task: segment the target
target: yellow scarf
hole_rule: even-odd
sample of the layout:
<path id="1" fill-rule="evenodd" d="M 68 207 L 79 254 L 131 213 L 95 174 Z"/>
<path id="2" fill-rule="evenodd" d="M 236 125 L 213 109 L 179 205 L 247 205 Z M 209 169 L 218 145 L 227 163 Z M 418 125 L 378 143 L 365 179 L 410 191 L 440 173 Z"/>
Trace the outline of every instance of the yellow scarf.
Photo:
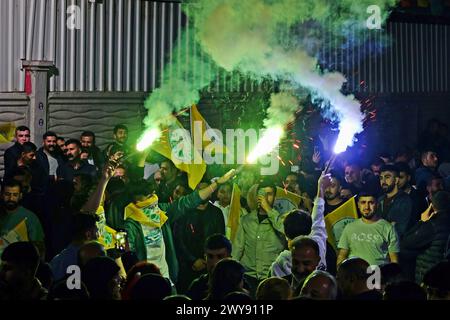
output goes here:
<path id="1" fill-rule="evenodd" d="M 152 195 L 151 197 L 143 201 L 135 203 L 131 203 L 125 207 L 125 219 L 131 219 L 136 221 L 147 226 L 155 228 L 161 228 L 168 219 L 167 215 L 158 206 L 158 198 L 156 195 Z M 152 206 L 153 214 L 159 214 L 159 223 L 156 222 L 150 219 L 144 211 L 144 209 L 151 206 Z"/>

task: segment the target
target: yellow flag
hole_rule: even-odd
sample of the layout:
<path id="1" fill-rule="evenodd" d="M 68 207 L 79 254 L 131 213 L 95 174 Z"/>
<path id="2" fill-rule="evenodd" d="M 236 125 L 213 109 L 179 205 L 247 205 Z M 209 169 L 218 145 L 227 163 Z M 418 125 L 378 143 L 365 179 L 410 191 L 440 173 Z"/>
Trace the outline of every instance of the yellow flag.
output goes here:
<path id="1" fill-rule="evenodd" d="M 328 241 L 333 247 L 337 251 L 337 245 L 341 236 L 345 226 L 349 223 L 353 221 L 358 218 L 355 197 L 352 197 L 336 209 L 330 213 L 325 217 L 325 221 L 328 237 Z"/>
<path id="2" fill-rule="evenodd" d="M 14 123 L 10 122 L 9 123 L 5 123 L 0 125 L 0 144 L 7 143 L 11 142 L 13 139 L 15 135 L 15 130 L 16 128 Z"/>
<path id="3" fill-rule="evenodd" d="M 151 148 L 165 157 L 171 160 L 178 169 L 187 173 L 188 177 L 188 184 L 191 189 L 195 189 L 199 182 L 201 181 L 206 170 L 206 165 L 200 153 L 193 148 L 190 134 L 174 116 L 168 126 L 162 130 L 162 134 L 159 140 L 155 141 L 152 145 Z"/>
<path id="4" fill-rule="evenodd" d="M 241 196 L 241 192 L 237 184 L 234 183 L 233 186 L 232 194 L 230 204 L 229 212 L 229 216 L 227 226 L 230 230 L 229 239 L 234 242 L 239 224 L 241 212 L 241 205 L 240 200 Z"/>
<path id="5" fill-rule="evenodd" d="M 191 134 L 193 138 L 195 148 L 200 152 L 206 149 L 222 154 L 226 153 L 227 149 L 223 142 L 222 132 L 218 131 L 212 129 L 200 113 L 196 105 L 193 105 L 190 110 L 190 116 Z"/>
<path id="6" fill-rule="evenodd" d="M 300 196 L 296 194 L 279 187 L 277 187 L 273 208 L 281 214 L 284 214 L 294 209 L 297 209 L 301 201 L 301 197 Z"/>

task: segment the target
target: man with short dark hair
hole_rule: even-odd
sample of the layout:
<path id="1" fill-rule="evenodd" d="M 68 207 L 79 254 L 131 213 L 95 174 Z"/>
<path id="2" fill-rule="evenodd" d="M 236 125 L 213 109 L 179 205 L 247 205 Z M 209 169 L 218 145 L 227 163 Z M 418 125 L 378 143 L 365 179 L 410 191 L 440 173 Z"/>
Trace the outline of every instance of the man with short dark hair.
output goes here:
<path id="1" fill-rule="evenodd" d="M 344 199 L 341 197 L 342 183 L 341 179 L 335 174 L 331 173 L 329 186 L 325 190 L 324 194 L 325 198 L 325 205 L 324 216 L 332 212 L 338 208 L 344 203 Z"/>
<path id="2" fill-rule="evenodd" d="M 22 145 L 26 142 L 30 142 L 30 137 L 31 137 L 29 128 L 25 126 L 20 126 L 15 129 L 15 144 L 7 149 L 5 150 L 4 157 L 4 162 L 5 172 L 11 170 L 17 166 L 17 161 L 21 155 L 22 151 Z"/>
<path id="3" fill-rule="evenodd" d="M 125 155 L 129 154 L 130 150 L 129 146 L 126 143 L 128 139 L 128 134 L 129 132 L 128 127 L 123 124 L 117 124 L 113 129 L 113 135 L 114 141 L 111 143 L 107 145 L 103 152 L 104 154 L 104 158 L 106 159 L 117 152 L 122 151 Z"/>
<path id="4" fill-rule="evenodd" d="M 0 300 L 45 300 L 47 292 L 36 277 L 36 273 L 39 265 L 40 259 L 39 253 L 36 247 L 31 242 L 16 242 L 9 245 L 1 254 L 0 277 Z"/>
<path id="5" fill-rule="evenodd" d="M 389 262 L 398 262 L 399 243 L 397 234 L 392 224 L 381 218 L 377 213 L 377 201 L 375 195 L 370 193 L 359 193 L 357 203 L 361 218 L 347 224 L 343 231 L 339 241 L 338 248 L 340 249 L 337 260 L 337 266 L 349 257 L 358 257 L 363 259 L 372 265 L 380 265 Z"/>
<path id="6" fill-rule="evenodd" d="M 398 189 L 408 194 L 412 202 L 412 208 L 411 212 L 410 227 L 416 223 L 420 220 L 420 214 L 426 209 L 423 204 L 424 202 L 422 195 L 411 183 L 412 171 L 408 164 L 404 162 L 398 162 L 394 164 L 397 168 L 399 173 L 398 178 Z"/>
<path id="7" fill-rule="evenodd" d="M 72 182 L 75 174 L 83 174 L 88 175 L 95 179 L 97 176 L 97 171 L 95 166 L 91 165 L 85 161 L 81 160 L 80 156 L 81 154 L 81 144 L 78 140 L 74 139 L 68 139 L 65 144 L 67 151 L 66 155 L 68 160 L 64 165 L 58 166 L 57 175 L 59 180 L 64 180 Z"/>
<path id="8" fill-rule="evenodd" d="M 437 169 L 439 161 L 436 151 L 428 149 L 424 150 L 421 154 L 421 158 L 422 166 L 416 169 L 415 174 L 415 179 L 416 185 L 419 191 L 425 192 L 427 182 L 431 176 L 437 174 Z"/>
<path id="9" fill-rule="evenodd" d="M 22 197 L 21 186 L 19 182 L 15 181 L 7 181 L 3 183 L 1 193 L 1 206 L 5 211 L 0 213 L 0 236 L 8 243 L 15 240 L 14 239 L 10 239 L 11 233 L 20 223 L 25 222 L 27 233 L 27 237 L 28 241 L 34 242 L 39 249 L 41 253 L 44 253 L 44 233 L 40 221 L 34 213 L 24 208 L 20 204 Z"/>
<path id="10" fill-rule="evenodd" d="M 225 235 L 225 225 L 223 215 L 221 210 L 209 202 L 209 198 L 202 201 L 196 208 L 192 208 L 187 210 L 185 215 L 179 218 L 174 225 L 175 243 L 178 260 L 180 264 L 180 274 L 177 288 L 179 292 L 183 292 L 188 289 L 191 282 L 205 272 L 206 268 L 206 262 L 204 258 L 204 244 L 206 240 L 210 235 L 218 233 Z M 200 182 L 196 189 L 199 191 L 208 187 L 208 183 Z"/>
<path id="11" fill-rule="evenodd" d="M 393 165 L 385 165 L 381 168 L 380 179 L 380 184 L 384 194 L 378 200 L 379 204 L 378 209 L 380 217 L 389 222 L 393 223 L 399 237 L 401 238 L 410 225 L 412 209 L 412 201 L 409 196 L 398 188 L 399 176 L 398 168 Z"/>
<path id="12" fill-rule="evenodd" d="M 43 136 L 43 145 L 36 153 L 36 159 L 40 166 L 44 171 L 46 175 L 47 181 L 56 181 L 56 173 L 58 166 L 64 162 L 57 151 L 57 134 L 51 131 L 47 131 Z"/>
<path id="13" fill-rule="evenodd" d="M 206 268 L 207 272 L 196 279 L 192 282 L 187 293 L 187 295 L 193 300 L 204 300 L 208 293 L 208 287 L 209 277 L 213 269 L 217 263 L 221 260 L 225 258 L 230 258 L 232 250 L 232 244 L 224 235 L 220 234 L 213 234 L 206 239 L 204 250 L 205 254 Z"/>
<path id="14" fill-rule="evenodd" d="M 84 131 L 81 135 L 80 140 L 82 147 L 87 149 L 89 154 L 89 156 L 87 160 L 88 163 L 95 166 L 99 172 L 100 171 L 101 171 L 103 167 L 105 161 L 101 151 L 100 150 L 95 144 L 95 136 L 94 132 L 90 131 Z"/>
<path id="15" fill-rule="evenodd" d="M 73 235 L 72 242 L 60 253 L 51 260 L 50 264 L 55 281 L 59 280 L 66 276 L 67 272 L 67 268 L 71 265 L 77 265 L 77 256 L 79 248 L 85 243 L 94 240 L 98 240 L 98 232 L 97 223 L 99 219 L 97 215 L 79 213 L 74 216 L 73 227 Z"/>
<path id="16" fill-rule="evenodd" d="M 355 257 L 344 260 L 339 266 L 336 277 L 340 291 L 344 300 L 382 300 L 382 295 L 379 291 L 370 289 L 368 288 L 369 278 L 372 274 L 369 263 L 361 258 Z"/>
<path id="17" fill-rule="evenodd" d="M 173 162 L 167 159 L 161 162 L 160 165 L 161 181 L 158 187 L 157 194 L 161 202 L 172 202 L 172 195 L 174 190 L 178 184 L 183 184 L 187 185 L 179 176 L 179 171 L 173 163 Z"/>

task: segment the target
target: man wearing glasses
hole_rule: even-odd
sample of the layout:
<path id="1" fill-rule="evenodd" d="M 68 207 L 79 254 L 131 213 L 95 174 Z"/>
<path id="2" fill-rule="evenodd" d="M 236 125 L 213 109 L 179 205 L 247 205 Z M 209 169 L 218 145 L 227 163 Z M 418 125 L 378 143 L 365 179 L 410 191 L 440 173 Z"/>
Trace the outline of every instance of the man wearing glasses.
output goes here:
<path id="1" fill-rule="evenodd" d="M 15 144 L 6 150 L 5 149 L 4 157 L 5 173 L 16 167 L 17 161 L 21 155 L 22 151 L 22 145 L 26 142 L 30 142 L 30 129 L 25 126 L 18 126 L 15 131 L 15 140 L 16 140 Z"/>

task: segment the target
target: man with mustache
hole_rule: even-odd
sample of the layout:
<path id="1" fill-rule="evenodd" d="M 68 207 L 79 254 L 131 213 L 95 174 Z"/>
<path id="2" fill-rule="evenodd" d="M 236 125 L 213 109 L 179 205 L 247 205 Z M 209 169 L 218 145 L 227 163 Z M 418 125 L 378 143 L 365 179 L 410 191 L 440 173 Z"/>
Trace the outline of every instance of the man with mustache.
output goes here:
<path id="1" fill-rule="evenodd" d="M 59 180 L 64 180 L 72 182 L 74 178 L 75 173 L 79 175 L 80 174 L 90 175 L 94 180 L 97 176 L 97 172 L 96 167 L 88 163 L 80 158 L 81 152 L 81 144 L 79 140 L 73 139 L 68 139 L 65 144 L 67 151 L 66 156 L 68 160 L 64 165 L 58 166 L 56 173 Z"/>
<path id="2" fill-rule="evenodd" d="M 371 265 L 379 265 L 390 262 L 394 263 L 398 263 L 399 240 L 393 225 L 380 217 L 377 213 L 377 200 L 374 194 L 367 192 L 361 192 L 358 196 L 357 205 L 361 215 L 361 218 L 346 225 L 342 233 L 338 246 L 340 250 L 337 260 L 338 265 L 349 257 L 357 257 L 365 260 Z"/>
<path id="3" fill-rule="evenodd" d="M 58 166 L 62 164 L 62 160 L 60 156 L 57 151 L 57 134 L 51 131 L 49 131 L 43 134 L 43 144 L 41 148 L 36 152 L 36 159 L 41 168 L 45 171 L 47 180 L 54 181 L 56 180 L 56 173 Z"/>
<path id="4" fill-rule="evenodd" d="M 404 191 L 399 190 L 399 169 L 394 165 L 386 165 L 381 168 L 380 177 L 380 184 L 384 194 L 378 200 L 379 204 L 378 208 L 380 217 L 394 224 L 394 225 L 400 239 L 406 231 L 410 224 L 412 212 L 412 200 Z"/>

